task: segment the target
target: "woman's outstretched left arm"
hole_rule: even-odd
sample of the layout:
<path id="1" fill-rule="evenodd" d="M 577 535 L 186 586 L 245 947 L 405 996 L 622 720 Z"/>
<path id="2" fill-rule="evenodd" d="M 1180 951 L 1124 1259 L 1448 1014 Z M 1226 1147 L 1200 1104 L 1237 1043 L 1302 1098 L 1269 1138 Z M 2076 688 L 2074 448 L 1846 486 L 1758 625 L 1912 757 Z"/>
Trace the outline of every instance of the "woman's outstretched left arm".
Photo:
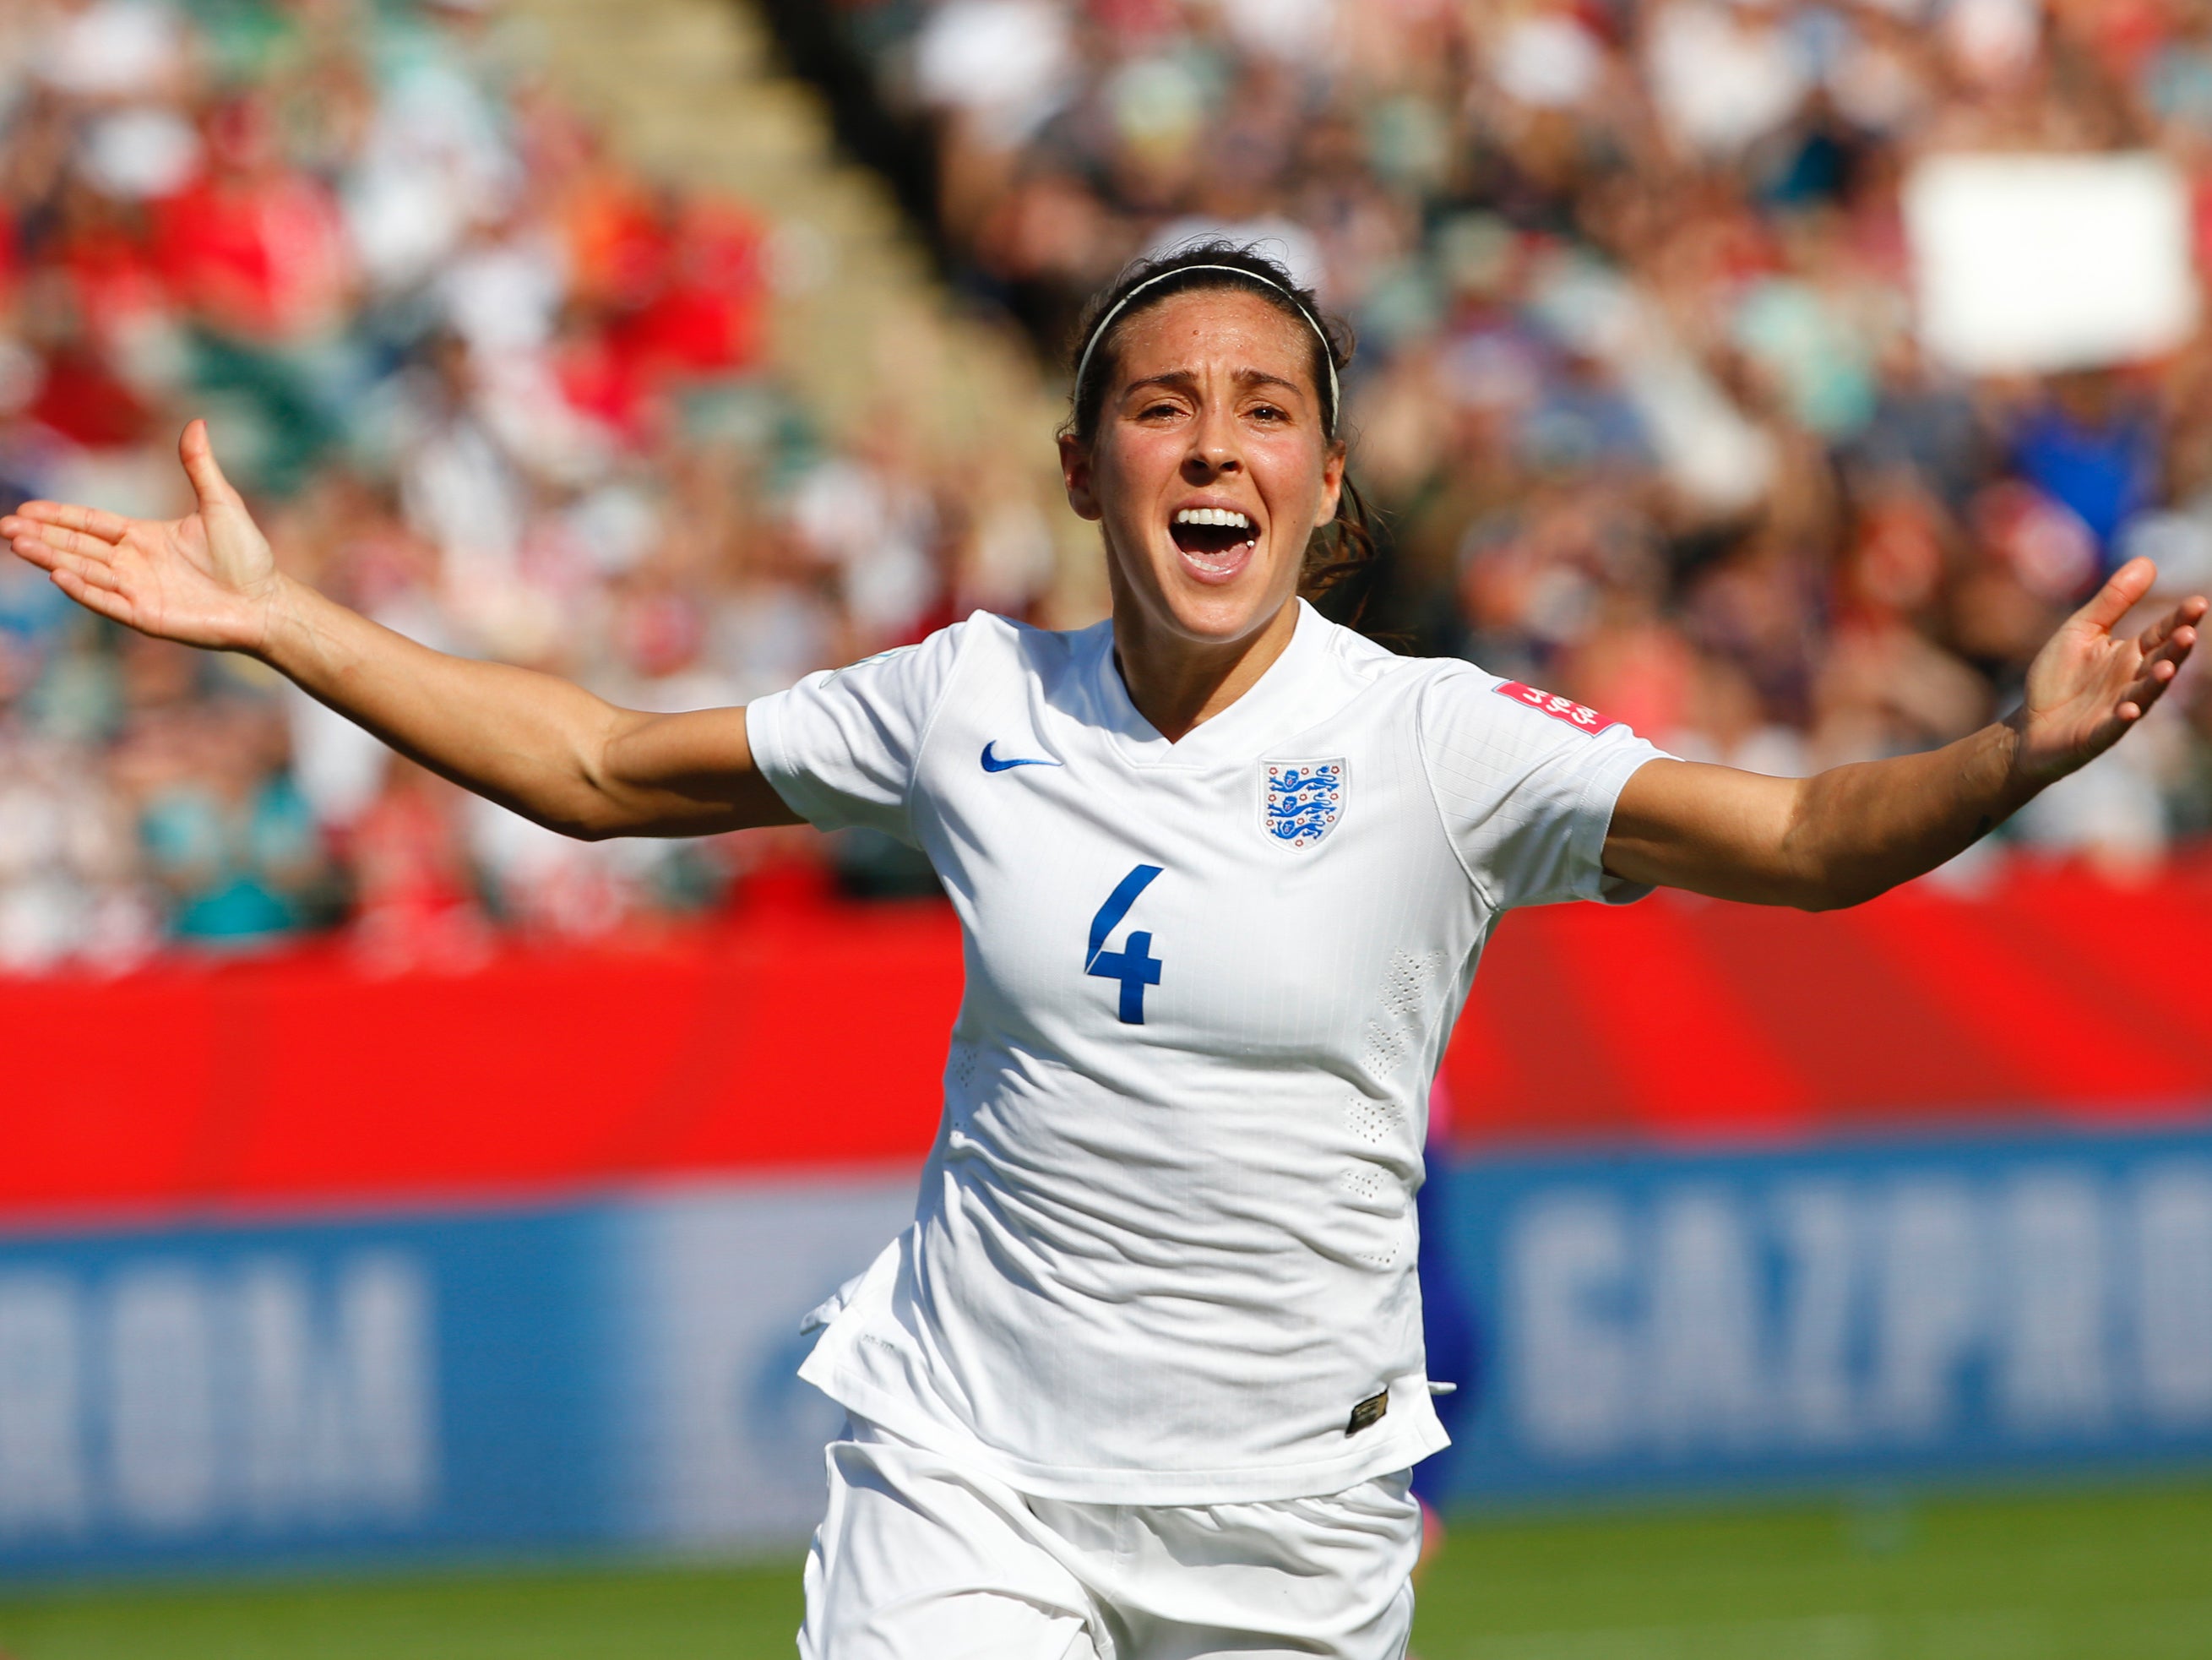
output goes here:
<path id="1" fill-rule="evenodd" d="M 2193 648 L 2209 604 L 2203 595 L 2183 600 L 2139 635 L 2116 638 L 2112 630 L 2151 589 L 2156 570 L 2148 559 L 2127 563 L 2055 634 L 2031 665 L 2021 707 L 2006 719 L 1937 751 L 1832 769 L 1803 780 L 1775 779 L 1717 766 L 1655 760 L 1635 772 L 1619 799 L 1603 854 L 1607 872 L 1632 882 L 1679 887 L 1723 898 L 1824 910 L 1858 903 L 1943 863 L 1995 827 L 2044 787 L 2112 747 L 2165 692 Z"/>

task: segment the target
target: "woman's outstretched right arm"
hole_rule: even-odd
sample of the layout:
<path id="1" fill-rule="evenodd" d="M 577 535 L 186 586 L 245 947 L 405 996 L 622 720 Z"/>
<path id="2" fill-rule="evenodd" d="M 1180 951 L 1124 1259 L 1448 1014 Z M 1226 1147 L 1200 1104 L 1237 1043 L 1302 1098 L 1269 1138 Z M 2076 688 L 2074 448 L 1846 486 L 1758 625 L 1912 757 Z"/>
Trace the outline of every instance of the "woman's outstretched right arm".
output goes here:
<path id="1" fill-rule="evenodd" d="M 435 653 L 349 610 L 278 572 L 266 541 L 216 464 L 204 422 L 185 428 L 179 451 L 197 499 L 196 511 L 175 521 L 136 520 L 94 508 L 34 501 L 0 522 L 0 537 L 86 608 L 152 635 L 254 655 L 398 750 L 464 786 L 555 830 L 589 840 L 619 835 L 683 836 L 798 821 L 754 766 L 742 708 L 662 716 L 622 709 L 559 678 Z"/>

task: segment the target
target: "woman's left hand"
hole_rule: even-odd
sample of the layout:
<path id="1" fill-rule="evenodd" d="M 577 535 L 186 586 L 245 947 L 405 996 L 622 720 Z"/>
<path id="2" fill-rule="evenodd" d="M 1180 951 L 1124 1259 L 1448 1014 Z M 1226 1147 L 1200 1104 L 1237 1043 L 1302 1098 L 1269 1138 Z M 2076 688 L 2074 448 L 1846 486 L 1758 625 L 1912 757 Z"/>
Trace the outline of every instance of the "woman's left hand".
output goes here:
<path id="1" fill-rule="evenodd" d="M 2006 721 L 2017 736 L 2012 770 L 2037 788 L 2076 769 L 2113 745 L 2163 695 L 2197 642 L 2199 624 L 2211 607 L 2203 595 L 2185 599 L 2139 635 L 2117 638 L 2112 631 L 2151 590 L 2157 569 L 2149 559 L 2136 558 L 2120 568 L 2085 605 L 2065 622 L 2034 659 L 2027 673 L 2023 704 Z"/>
<path id="2" fill-rule="evenodd" d="M 1658 759 L 1638 769 L 1620 792 L 1605 846 L 1605 869 L 1632 883 L 1679 886 L 1717 897 L 1820 909 L 1861 903 L 1954 856 L 2051 781 L 2076 769 L 2116 743 L 2170 687 L 2211 607 L 2202 595 L 2184 599 L 2139 635 L 2116 639 L 2112 630 L 2150 591 L 2157 572 L 2147 558 L 2124 565 L 2040 651 L 2029 668 L 2023 704 L 2000 727 L 1988 727 L 1941 749 L 1837 767 L 1801 781 L 1764 777 L 1722 767 Z"/>

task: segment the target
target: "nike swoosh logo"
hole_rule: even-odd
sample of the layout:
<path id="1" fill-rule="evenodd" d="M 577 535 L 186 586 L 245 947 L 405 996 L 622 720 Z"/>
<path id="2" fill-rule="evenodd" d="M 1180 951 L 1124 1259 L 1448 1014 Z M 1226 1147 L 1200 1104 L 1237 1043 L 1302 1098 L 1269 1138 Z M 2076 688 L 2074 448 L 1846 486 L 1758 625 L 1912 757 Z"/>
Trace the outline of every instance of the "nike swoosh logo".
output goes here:
<path id="1" fill-rule="evenodd" d="M 984 745 L 981 757 L 981 763 L 985 772 L 996 773 L 1022 766 L 1033 765 L 1061 766 L 1063 763 L 1051 759 L 1019 757 L 1000 758 L 994 756 L 994 740 Z"/>

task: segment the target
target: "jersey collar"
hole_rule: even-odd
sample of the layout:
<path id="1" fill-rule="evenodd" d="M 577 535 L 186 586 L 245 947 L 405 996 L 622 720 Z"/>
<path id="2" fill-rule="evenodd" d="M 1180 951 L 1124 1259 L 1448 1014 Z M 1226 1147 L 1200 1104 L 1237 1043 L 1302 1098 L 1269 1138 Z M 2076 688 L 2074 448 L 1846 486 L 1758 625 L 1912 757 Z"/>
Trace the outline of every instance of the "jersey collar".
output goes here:
<path id="1" fill-rule="evenodd" d="M 1333 626 L 1300 597 L 1291 640 L 1256 682 L 1228 707 L 1172 744 L 1134 707 L 1114 658 L 1111 623 L 1094 629 L 1089 677 L 1095 710 L 1115 749 L 1133 766 L 1200 769 L 1250 760 L 1273 737 L 1299 730 L 1326 712 L 1327 690 L 1316 672 L 1328 652 Z"/>

